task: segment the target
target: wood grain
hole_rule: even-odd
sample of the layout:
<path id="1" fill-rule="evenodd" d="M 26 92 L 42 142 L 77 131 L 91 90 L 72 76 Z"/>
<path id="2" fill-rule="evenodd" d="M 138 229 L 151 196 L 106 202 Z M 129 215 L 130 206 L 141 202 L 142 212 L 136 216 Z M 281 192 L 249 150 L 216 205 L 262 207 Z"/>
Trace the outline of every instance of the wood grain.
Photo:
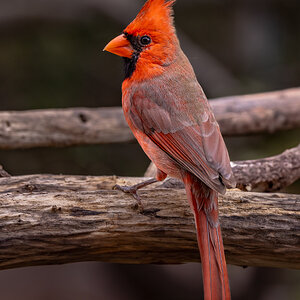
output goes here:
<path id="1" fill-rule="evenodd" d="M 131 196 L 111 189 L 116 184 L 134 184 L 143 178 L 94 177 L 80 176 L 34 175 L 27 176 L 0 178 L 0 270 L 17 267 L 85 261 L 99 261 L 140 264 L 151 263 L 169 264 L 199 261 L 193 218 L 183 189 L 167 188 L 157 184 L 140 192 L 145 210 L 142 214 L 136 209 L 134 200 Z M 300 269 L 300 196 L 287 194 L 248 193 L 230 189 L 225 196 L 220 196 L 220 217 L 224 240 L 225 251 L 228 263 L 243 266 L 268 266 Z"/>

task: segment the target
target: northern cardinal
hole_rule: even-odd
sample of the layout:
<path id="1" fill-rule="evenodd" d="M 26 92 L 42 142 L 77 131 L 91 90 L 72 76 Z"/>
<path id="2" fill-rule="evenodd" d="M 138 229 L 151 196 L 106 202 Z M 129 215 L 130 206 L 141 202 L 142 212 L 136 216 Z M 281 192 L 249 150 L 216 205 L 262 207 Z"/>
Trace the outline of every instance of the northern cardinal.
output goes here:
<path id="1" fill-rule="evenodd" d="M 180 47 L 173 22 L 173 13 L 172 6 L 175 1 L 155 0 L 148 0 L 136 17 L 124 30 L 122 34 L 118 36 L 106 45 L 105 50 L 123 57 L 125 62 L 125 78 L 122 85 L 122 104 L 125 117 L 133 133 L 146 154 L 153 161 L 157 168 L 156 180 L 162 180 L 168 175 L 179 179 L 184 182 L 188 200 L 194 214 L 197 233 L 198 244 L 201 256 L 205 299 L 230 299 L 230 290 L 220 226 L 218 216 L 218 193 L 224 194 L 227 187 L 234 187 L 235 183 L 230 164 L 229 156 L 218 125 L 202 89 L 196 78 L 192 66 Z M 146 184 L 142 184 L 123 190 L 132 192 Z M 155 180 L 149 180 L 147 185 Z"/>

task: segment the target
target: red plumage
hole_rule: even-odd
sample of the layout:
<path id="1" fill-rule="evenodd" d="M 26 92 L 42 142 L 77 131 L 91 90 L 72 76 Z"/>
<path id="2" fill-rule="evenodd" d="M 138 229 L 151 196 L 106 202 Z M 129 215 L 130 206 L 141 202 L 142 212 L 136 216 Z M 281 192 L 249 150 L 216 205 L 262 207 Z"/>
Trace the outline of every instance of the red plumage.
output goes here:
<path id="1" fill-rule="evenodd" d="M 222 239 L 218 216 L 218 209 L 217 192 L 224 194 L 227 187 L 233 187 L 235 183 L 230 165 L 229 156 L 218 126 L 204 93 L 196 78 L 192 67 L 180 47 L 173 24 L 171 1 L 157 0 L 148 0 L 135 19 L 128 26 L 120 36 L 110 42 L 104 49 L 121 56 L 125 57 L 126 71 L 126 77 L 122 86 L 122 102 L 125 117 L 131 129 L 144 151 L 154 163 L 158 169 L 157 180 L 163 180 L 165 174 L 180 179 L 184 182 L 189 202 L 194 213 L 199 247 L 202 263 L 205 299 L 231 299 Z"/>

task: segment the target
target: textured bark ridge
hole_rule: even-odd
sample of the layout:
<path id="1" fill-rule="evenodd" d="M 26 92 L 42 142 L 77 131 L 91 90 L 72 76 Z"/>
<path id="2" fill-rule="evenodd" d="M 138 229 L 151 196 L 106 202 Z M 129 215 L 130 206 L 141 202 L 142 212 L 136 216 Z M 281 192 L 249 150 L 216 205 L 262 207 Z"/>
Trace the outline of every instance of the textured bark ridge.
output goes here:
<path id="1" fill-rule="evenodd" d="M 34 265 L 55 264 L 93 260 L 110 262 L 131 263 L 179 263 L 199 261 L 195 230 L 192 215 L 186 199 L 185 190 L 176 188 L 165 188 L 159 183 L 140 192 L 145 210 L 142 214 L 135 208 L 135 201 L 131 196 L 111 189 L 116 184 L 132 184 L 143 180 L 143 178 L 133 178 L 39 175 L 0 178 L 0 269 L 4 269 Z M 225 251 L 228 263 L 244 266 L 266 266 L 292 268 L 300 268 L 300 221 L 300 196 L 287 194 L 248 193 L 230 189 L 225 196 L 220 196 L 220 217 L 224 240 Z"/>
<path id="2" fill-rule="evenodd" d="M 84 144 L 99 144 L 134 141 L 134 137 L 127 125 L 121 108 L 71 108 L 67 109 L 52 109 L 44 110 L 0 112 L 0 149 L 12 149 L 42 147 L 65 146 Z M 253 134 L 271 132 L 296 128 L 300 128 L 300 87 L 281 91 L 249 95 L 221 98 L 210 101 L 212 108 L 219 123 L 223 135 L 228 136 Z"/>
<path id="3" fill-rule="evenodd" d="M 246 191 L 263 191 L 267 192 L 274 191 L 278 191 L 283 188 L 288 186 L 300 178 L 300 144 L 296 147 L 285 151 L 281 154 L 276 156 L 255 160 L 237 161 L 232 163 L 233 172 L 238 183 L 237 187 Z"/>

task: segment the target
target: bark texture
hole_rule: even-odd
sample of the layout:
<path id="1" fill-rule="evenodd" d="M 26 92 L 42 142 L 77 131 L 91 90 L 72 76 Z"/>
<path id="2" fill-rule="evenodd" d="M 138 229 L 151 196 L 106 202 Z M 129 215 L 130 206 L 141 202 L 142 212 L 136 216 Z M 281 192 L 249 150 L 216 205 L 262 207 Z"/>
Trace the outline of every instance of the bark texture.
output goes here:
<path id="1" fill-rule="evenodd" d="M 279 91 L 239 96 L 233 96 L 217 99 L 210 102 L 217 120 L 218 120 L 221 130 L 224 135 L 242 135 L 264 133 L 272 133 L 281 130 L 291 129 L 300 127 L 300 88 L 296 88 Z"/>
<path id="2" fill-rule="evenodd" d="M 278 191 L 290 185 L 297 180 L 300 179 L 300 144 L 296 147 L 285 151 L 281 154 L 276 156 L 255 160 L 237 161 L 232 163 L 232 167 L 237 183 L 237 187 L 246 191 L 258 191 L 265 192 Z"/>
<path id="3" fill-rule="evenodd" d="M 135 140 L 124 118 L 121 108 L 71 108 L 69 109 L 54 109 L 44 110 L 0 112 L 0 149 L 14 149 L 40 147 L 67 146 L 83 144 L 98 144 L 128 142 Z M 275 92 L 231 97 L 215 99 L 210 102 L 219 124 L 223 135 L 228 136 L 253 134 L 271 132 L 296 128 L 300 128 L 300 88 Z"/>
<path id="4" fill-rule="evenodd" d="M 0 149 L 12 149 L 59 146 L 60 147 L 84 144 L 102 144 L 120 142 L 127 142 L 133 140 L 134 138 L 124 118 L 121 108 L 72 108 L 68 109 L 54 109 L 44 110 L 0 112 Z"/>
<path id="5" fill-rule="evenodd" d="M 17 177 L 0 178 L 0 269 L 4 269 L 34 265 L 55 264 L 94 260 L 101 261 L 139 264 L 144 263 L 179 263 L 199 261 L 199 256 L 193 218 L 183 189 L 163 188 L 160 183 L 140 192 L 145 210 L 142 214 L 135 208 L 135 201 L 131 196 L 111 189 L 116 184 L 132 184 L 138 182 L 143 178 L 94 177 L 76 176 L 34 175 Z M 224 196 L 220 196 L 220 218 L 223 232 L 225 251 L 228 263 L 244 266 L 266 266 L 290 268 L 300 268 L 300 199 L 300 195 L 251 193 L 231 190 Z"/>

